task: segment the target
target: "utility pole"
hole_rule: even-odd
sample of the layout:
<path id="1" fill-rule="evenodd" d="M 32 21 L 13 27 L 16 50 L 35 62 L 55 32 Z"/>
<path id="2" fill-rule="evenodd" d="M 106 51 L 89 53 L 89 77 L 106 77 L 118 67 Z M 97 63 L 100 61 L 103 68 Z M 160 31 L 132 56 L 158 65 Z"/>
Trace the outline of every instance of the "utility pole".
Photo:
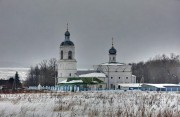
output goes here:
<path id="1" fill-rule="evenodd" d="M 54 72 L 55 84 L 55 88 L 57 83 L 56 78 L 56 65 L 54 61 Z"/>

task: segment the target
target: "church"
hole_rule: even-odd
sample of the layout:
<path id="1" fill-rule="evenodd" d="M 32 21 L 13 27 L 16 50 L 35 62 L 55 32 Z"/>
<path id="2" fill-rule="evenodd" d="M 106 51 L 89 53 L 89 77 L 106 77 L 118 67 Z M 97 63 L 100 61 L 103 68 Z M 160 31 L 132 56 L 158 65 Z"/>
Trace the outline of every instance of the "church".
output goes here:
<path id="1" fill-rule="evenodd" d="M 96 82 L 98 81 L 100 82 L 96 83 L 96 88 L 111 89 L 120 89 L 119 85 L 117 84 L 128 83 L 136 83 L 136 76 L 132 75 L 131 65 L 130 64 L 120 63 L 116 61 L 116 57 L 117 51 L 114 46 L 112 38 L 112 45 L 108 52 L 109 56 L 109 61 L 105 63 L 102 63 L 98 65 L 95 65 L 93 66 L 94 70 L 91 70 L 81 71 L 77 69 L 77 61 L 75 58 L 75 44 L 71 41 L 70 37 L 70 33 L 67 25 L 67 30 L 64 35 L 65 35 L 65 39 L 64 40 L 60 45 L 59 55 L 60 55 L 58 63 L 58 76 L 57 85 L 66 84 L 71 84 L 71 83 L 75 85 L 83 82 L 88 80 L 88 78 L 89 78 L 93 79 L 93 83 L 96 78 Z M 73 80 L 69 81 L 70 78 L 74 78 Z"/>

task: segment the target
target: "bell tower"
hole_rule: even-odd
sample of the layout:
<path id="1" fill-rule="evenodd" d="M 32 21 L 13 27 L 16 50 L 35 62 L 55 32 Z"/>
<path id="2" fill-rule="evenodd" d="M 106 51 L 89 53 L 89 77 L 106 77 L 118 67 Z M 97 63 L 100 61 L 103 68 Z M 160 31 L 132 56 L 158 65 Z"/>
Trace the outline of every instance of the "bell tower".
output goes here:
<path id="1" fill-rule="evenodd" d="M 75 58 L 75 47 L 74 43 L 70 40 L 70 33 L 68 29 L 68 23 L 67 25 L 67 29 L 64 35 L 65 35 L 65 39 L 64 40 L 60 45 L 60 55 L 58 69 L 58 83 L 70 77 L 74 77 L 76 76 L 77 68 L 77 62 Z"/>

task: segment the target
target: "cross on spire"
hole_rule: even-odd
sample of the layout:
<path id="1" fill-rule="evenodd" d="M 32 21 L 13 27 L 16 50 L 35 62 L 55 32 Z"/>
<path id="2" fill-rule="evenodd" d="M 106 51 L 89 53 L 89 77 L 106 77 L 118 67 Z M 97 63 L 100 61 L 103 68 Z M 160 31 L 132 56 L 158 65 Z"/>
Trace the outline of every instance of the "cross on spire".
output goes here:
<path id="1" fill-rule="evenodd" d="M 67 24 L 67 32 L 68 30 L 68 22 Z"/>
<path id="2" fill-rule="evenodd" d="M 112 48 L 114 45 L 114 40 L 112 36 Z"/>

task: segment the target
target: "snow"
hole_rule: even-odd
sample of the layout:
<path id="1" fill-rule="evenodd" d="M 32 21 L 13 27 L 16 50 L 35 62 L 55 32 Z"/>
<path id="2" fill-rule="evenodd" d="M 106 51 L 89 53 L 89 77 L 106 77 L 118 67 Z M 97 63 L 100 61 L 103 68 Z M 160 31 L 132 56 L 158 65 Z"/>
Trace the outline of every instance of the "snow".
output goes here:
<path id="1" fill-rule="evenodd" d="M 100 65 L 106 65 L 110 66 L 113 65 L 111 66 L 116 65 L 120 65 L 121 66 L 126 64 L 122 63 L 117 63 L 119 62 L 115 63 L 111 63 L 107 62 L 108 63 L 103 63 Z"/>
<path id="2" fill-rule="evenodd" d="M 103 73 L 90 73 L 88 74 L 83 74 L 78 76 L 81 77 L 94 77 L 101 78 L 105 78 L 107 76 Z"/>
<path id="3" fill-rule="evenodd" d="M 68 83 L 83 83 L 83 81 L 81 80 L 72 80 L 68 82 L 66 81 L 68 80 L 63 80 L 65 81 L 60 82 L 60 84 L 65 83 L 63 84 Z"/>
<path id="4" fill-rule="evenodd" d="M 38 90 L 41 90 L 42 88 L 43 87 L 39 84 L 38 86 Z"/>
<path id="5" fill-rule="evenodd" d="M 142 84 L 140 83 L 124 83 L 120 84 L 117 84 L 123 87 L 141 87 Z"/>
<path id="6" fill-rule="evenodd" d="M 30 68 L 0 68 L 0 79 L 9 79 L 10 77 L 14 77 L 14 76 L 16 72 L 17 71 L 19 75 L 20 79 L 21 80 L 25 80 L 27 78 L 28 72 Z"/>
<path id="7" fill-rule="evenodd" d="M 180 93 L 153 92 L 131 91 L 126 92 L 120 91 L 98 91 L 96 92 L 78 92 L 74 93 L 70 92 L 62 92 L 46 93 L 24 94 L 26 93 L 20 94 L 0 94 L 0 116 L 3 117 L 7 116 L 20 117 L 25 117 L 23 116 L 30 117 L 60 117 L 60 116 L 67 117 L 73 116 L 74 117 L 87 117 L 91 116 L 92 117 L 97 116 L 104 117 L 108 116 L 119 117 L 117 116 L 124 117 L 130 116 L 137 117 L 165 117 L 163 116 L 170 117 L 178 117 L 180 109 Z"/>
<path id="8" fill-rule="evenodd" d="M 165 88 L 167 86 L 180 86 L 180 85 L 176 84 L 148 84 L 150 83 L 144 85 L 153 86 L 159 88 Z"/>

